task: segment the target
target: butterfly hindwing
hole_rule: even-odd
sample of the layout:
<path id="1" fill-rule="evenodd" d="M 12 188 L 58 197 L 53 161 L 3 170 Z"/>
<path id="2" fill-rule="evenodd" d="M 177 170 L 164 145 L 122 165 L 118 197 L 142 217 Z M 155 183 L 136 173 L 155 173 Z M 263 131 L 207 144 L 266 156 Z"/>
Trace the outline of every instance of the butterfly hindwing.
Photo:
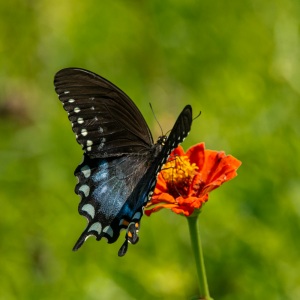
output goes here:
<path id="1" fill-rule="evenodd" d="M 75 250 L 79 248 L 88 236 L 93 235 L 99 240 L 104 237 L 111 243 L 115 242 L 119 236 L 121 228 L 127 228 L 127 222 L 131 221 L 134 214 L 134 207 L 128 207 L 125 211 L 126 200 L 129 198 L 140 179 L 140 175 L 146 172 L 147 167 L 145 157 L 136 155 L 117 157 L 118 158 L 97 159 L 99 158 L 92 159 L 85 155 L 83 163 L 78 166 L 74 173 L 78 180 L 75 190 L 76 193 L 81 196 L 81 201 L 79 205 L 79 213 L 88 219 L 88 224 L 85 230 L 74 247 Z M 123 214 L 119 213 L 123 208 Z"/>

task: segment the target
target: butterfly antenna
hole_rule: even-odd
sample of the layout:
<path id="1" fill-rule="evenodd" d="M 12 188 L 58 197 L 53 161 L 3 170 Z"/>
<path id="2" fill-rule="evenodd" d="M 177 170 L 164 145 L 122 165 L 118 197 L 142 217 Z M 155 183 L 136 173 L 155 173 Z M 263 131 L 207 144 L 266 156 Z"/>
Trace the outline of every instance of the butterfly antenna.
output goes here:
<path id="1" fill-rule="evenodd" d="M 193 121 L 198 118 L 201 114 L 201 111 L 200 111 L 197 116 L 193 118 Z"/>
<path id="2" fill-rule="evenodd" d="M 156 121 L 160 128 L 161 132 L 161 136 L 165 135 L 163 133 L 163 132 L 162 128 L 156 116 L 152 106 L 150 102 L 149 104 L 151 109 L 154 117 Z"/>

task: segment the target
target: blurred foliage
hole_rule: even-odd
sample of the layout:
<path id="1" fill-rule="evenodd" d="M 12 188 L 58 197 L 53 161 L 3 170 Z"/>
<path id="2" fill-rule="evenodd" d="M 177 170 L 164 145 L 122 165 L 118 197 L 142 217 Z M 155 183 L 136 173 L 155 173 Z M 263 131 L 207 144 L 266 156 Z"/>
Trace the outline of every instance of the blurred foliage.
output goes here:
<path id="1" fill-rule="evenodd" d="M 197 294 L 196 275 L 190 244 L 186 220 L 168 211 L 163 211 L 150 217 L 143 217 L 139 244 L 130 247 L 125 258 L 116 257 L 123 238 L 111 245 L 91 239 L 76 254 L 70 250 L 87 222 L 77 212 L 78 198 L 73 191 L 76 182 L 73 171 L 82 158 L 81 150 L 74 138 L 70 125 L 53 88 L 53 76 L 60 68 L 75 66 L 89 69 L 107 78 L 128 93 L 141 110 L 156 138 L 160 132 L 148 104 L 152 103 L 155 113 L 165 132 L 171 128 L 175 119 L 185 104 L 192 104 L 196 115 L 201 109 L 202 115 L 194 121 L 191 133 L 183 145 L 186 149 L 197 142 L 205 141 L 207 148 L 226 151 L 243 161 L 237 178 L 212 194 L 200 217 L 200 223 L 209 282 L 212 296 L 217 300 L 250 299 L 300 299 L 300 217 L 300 121 L 300 4 L 299 0 L 167 1 L 101 1 L 11 0 L 0 3 L 0 193 L 1 207 L 0 230 L 0 299 L 187 299 Z"/>

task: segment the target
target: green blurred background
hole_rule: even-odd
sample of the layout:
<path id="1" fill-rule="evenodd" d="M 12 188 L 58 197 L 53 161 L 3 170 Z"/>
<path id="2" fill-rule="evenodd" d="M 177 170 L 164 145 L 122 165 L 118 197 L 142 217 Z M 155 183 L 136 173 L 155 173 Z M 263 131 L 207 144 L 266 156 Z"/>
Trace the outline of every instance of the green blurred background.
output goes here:
<path id="1" fill-rule="evenodd" d="M 207 271 L 211 294 L 216 300 L 251 299 L 300 299 L 300 162 L 300 121 L 300 0 L 168 1 L 155 0 L 133 1 L 60 1 L 54 0 L 26 1 L 11 0 L 0 3 L 0 194 L 1 206 L 0 229 L 0 299 L 188 299 L 197 294 L 196 273 L 191 250 L 186 219 L 164 210 L 150 217 L 143 217 L 139 244 L 130 247 L 126 256 L 120 259 L 116 254 L 124 238 L 111 245 L 91 239 L 77 252 L 71 252 L 72 247 L 86 225 L 86 220 L 77 213 L 79 198 L 73 191 L 76 183 L 73 171 L 82 158 L 82 151 L 76 142 L 66 115 L 54 91 L 53 76 L 60 68 L 75 66 L 89 69 L 107 78 L 121 88 L 133 99 L 144 115 L 156 139 L 160 132 L 148 104 L 152 103 L 155 113 L 166 133 L 185 104 L 192 104 L 195 115 L 201 110 L 203 115 L 194 121 L 191 133 L 183 145 L 185 149 L 198 142 L 205 141 L 207 148 L 226 151 L 243 161 L 237 178 L 213 192 L 200 217 L 200 223 Z"/>

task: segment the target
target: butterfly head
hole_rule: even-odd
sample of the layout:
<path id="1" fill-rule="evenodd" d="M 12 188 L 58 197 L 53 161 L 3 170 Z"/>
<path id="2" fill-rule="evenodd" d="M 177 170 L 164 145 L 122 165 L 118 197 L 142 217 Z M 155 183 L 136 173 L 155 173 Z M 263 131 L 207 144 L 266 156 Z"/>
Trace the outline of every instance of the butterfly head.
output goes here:
<path id="1" fill-rule="evenodd" d="M 157 141 L 157 145 L 158 144 L 162 146 L 164 146 L 167 139 L 167 136 L 165 135 L 161 136 L 160 136 Z"/>
<path id="2" fill-rule="evenodd" d="M 153 157 L 157 157 L 161 151 L 167 140 L 167 136 L 163 135 L 158 138 L 157 143 L 152 146 L 152 149 Z"/>

